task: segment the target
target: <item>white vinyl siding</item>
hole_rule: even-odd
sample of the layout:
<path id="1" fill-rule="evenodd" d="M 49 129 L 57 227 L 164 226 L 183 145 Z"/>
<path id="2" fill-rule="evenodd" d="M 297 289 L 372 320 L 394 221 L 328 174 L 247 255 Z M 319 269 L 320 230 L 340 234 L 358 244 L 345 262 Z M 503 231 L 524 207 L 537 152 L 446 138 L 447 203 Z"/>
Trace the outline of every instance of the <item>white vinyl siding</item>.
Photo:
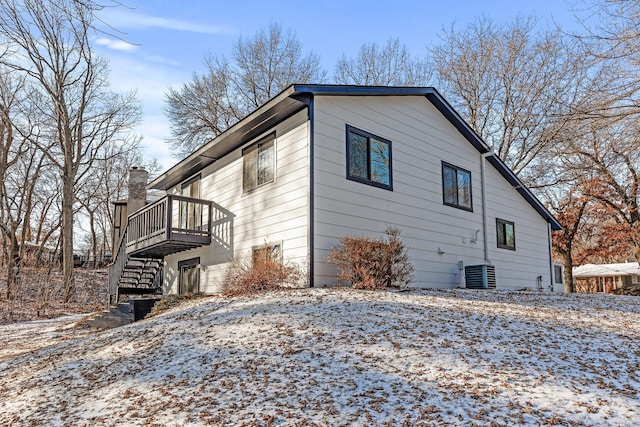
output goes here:
<path id="1" fill-rule="evenodd" d="M 542 282 L 543 290 L 548 290 L 551 283 L 547 223 L 493 167 L 487 164 L 487 193 L 489 224 L 489 258 L 496 266 L 496 277 L 497 283 L 512 289 L 521 289 L 526 288 L 537 289 L 537 276 L 543 276 Z M 496 224 L 496 218 L 505 218 L 515 223 L 515 250 L 506 250 L 498 247 Z"/>
<path id="2" fill-rule="evenodd" d="M 415 268 L 414 287 L 452 288 L 464 283 L 459 266 L 485 263 L 483 223 L 487 224 L 489 260 L 495 267 L 498 289 L 536 288 L 540 276 L 544 287 L 551 283 L 547 223 L 487 161 L 486 168 L 487 219 L 483 222 L 481 164 L 481 155 L 426 98 L 419 96 L 318 96 L 314 97 L 314 124 L 311 128 L 305 109 L 263 133 L 201 171 L 200 198 L 214 201 L 213 243 L 209 246 L 166 257 L 165 276 L 166 292 L 177 292 L 177 264 L 179 260 L 198 257 L 203 268 L 200 272 L 201 291 L 219 292 L 233 256 L 251 256 L 254 247 L 279 244 L 284 259 L 306 266 L 312 250 L 315 287 L 337 284 L 335 266 L 326 262 L 327 252 L 345 235 L 381 236 L 388 224 L 398 226 L 402 231 L 401 237 L 407 246 Z M 347 164 L 347 125 L 390 143 L 390 165 L 392 190 L 349 179 Z M 243 191 L 243 150 L 275 132 L 273 179 L 247 192 Z M 470 209 L 457 209 L 444 204 L 443 161 L 467 172 L 472 181 L 469 193 Z M 496 218 L 503 218 L 516 224 L 516 251 L 497 248 Z M 309 203 L 313 196 L 313 248 L 309 248 Z M 314 161 L 309 158 L 312 127 L 314 131 Z M 310 187 L 310 164 L 314 164 L 313 187 Z M 179 184 L 172 192 L 180 192 Z"/>
<path id="3" fill-rule="evenodd" d="M 166 257 L 165 276 L 165 292 L 176 292 L 177 286 L 174 270 L 179 260 L 198 256 L 206 269 L 200 272 L 201 291 L 211 293 L 222 291 L 224 279 L 234 255 L 251 257 L 254 247 L 263 246 L 265 242 L 280 244 L 283 258 L 306 267 L 308 256 L 308 190 L 309 186 L 308 133 L 309 128 L 306 111 L 302 111 L 258 137 L 201 171 L 201 198 L 214 201 L 214 212 L 219 212 L 213 223 L 214 242 L 210 246 L 179 253 Z M 275 131 L 275 167 L 272 182 L 266 182 L 248 192 L 243 192 L 243 149 Z"/>
<path id="4" fill-rule="evenodd" d="M 314 146 L 315 284 L 319 286 L 336 284 L 335 267 L 326 262 L 327 251 L 345 234 L 380 236 L 387 225 L 397 225 L 402 231 L 401 237 L 408 247 L 415 269 L 414 287 L 456 287 L 462 280 L 458 266 L 460 261 L 467 265 L 484 263 L 483 221 L 481 203 L 480 154 L 425 97 L 340 97 L 316 96 L 314 102 L 315 131 Z M 488 220 L 491 255 L 496 255 L 495 220 L 496 216 L 508 218 L 518 224 L 518 250 L 508 259 L 494 258 L 499 288 L 534 287 L 539 274 L 549 283 L 549 264 L 546 222 L 502 179 L 491 165 L 487 164 L 491 197 L 489 203 L 495 203 L 494 194 L 503 193 L 499 216 L 494 208 Z M 361 129 L 393 142 L 393 192 L 347 180 L 345 176 L 345 124 Z M 452 208 L 443 204 L 442 162 L 450 163 L 469 172 L 472 177 L 473 211 Z M 527 266 L 523 275 L 516 276 L 514 265 Z M 496 187 L 495 174 L 501 179 L 500 187 Z"/>

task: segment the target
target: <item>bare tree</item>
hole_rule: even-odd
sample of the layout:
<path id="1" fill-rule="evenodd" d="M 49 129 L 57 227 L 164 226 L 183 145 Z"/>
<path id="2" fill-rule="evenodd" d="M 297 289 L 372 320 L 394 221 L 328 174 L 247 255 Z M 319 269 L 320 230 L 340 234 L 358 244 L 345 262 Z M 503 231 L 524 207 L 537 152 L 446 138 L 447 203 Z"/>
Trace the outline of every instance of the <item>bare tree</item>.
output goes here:
<path id="1" fill-rule="evenodd" d="M 97 262 L 99 254 L 111 251 L 111 239 L 113 220 L 112 201 L 123 199 L 126 195 L 128 174 L 131 167 L 137 165 L 142 165 L 138 138 L 127 141 L 116 141 L 108 143 L 101 147 L 99 156 L 94 162 L 91 174 L 85 175 L 83 180 L 78 186 L 77 199 L 82 208 L 82 212 L 86 215 L 89 228 L 89 241 L 90 251 Z"/>
<path id="2" fill-rule="evenodd" d="M 640 263 L 640 213 L 639 208 L 640 190 L 640 127 L 634 118 L 628 117 L 603 126 L 600 121 L 594 122 L 600 126 L 594 128 L 580 140 L 573 141 L 566 153 L 567 163 L 571 163 L 570 167 L 581 181 L 582 191 L 597 203 L 596 213 L 600 223 L 600 235 L 608 244 L 598 250 L 604 254 L 617 243 L 624 242 L 629 250 L 617 255 L 621 258 L 626 258 L 630 254 Z"/>
<path id="3" fill-rule="evenodd" d="M 231 61 L 222 56 L 209 56 L 205 62 L 207 70 L 203 75 L 194 74 L 192 80 L 178 89 L 170 88 L 166 96 L 166 113 L 171 124 L 172 138 L 169 142 L 174 150 L 180 155 L 187 155 L 260 106 L 292 83 L 322 82 L 326 73 L 321 69 L 319 56 L 312 52 L 304 53 L 302 45 L 291 30 L 283 31 L 280 24 L 272 23 L 267 30 L 260 30 L 250 40 L 240 37 L 233 46 Z"/>
<path id="4" fill-rule="evenodd" d="M 0 76 L 0 206 L 0 229 L 2 236 L 3 250 L 6 256 L 7 284 L 6 299 L 13 298 L 20 267 L 20 251 L 18 231 L 23 219 L 22 214 L 23 209 L 17 212 L 11 180 L 16 175 L 15 171 L 21 159 L 29 150 L 28 141 L 15 136 L 16 132 L 15 125 L 15 117 L 18 104 L 23 93 L 24 82 L 20 79 L 13 79 L 9 73 L 3 72 Z M 22 207 L 21 197 L 17 206 Z"/>
<path id="5" fill-rule="evenodd" d="M 563 145 L 568 137 L 575 137 L 574 121 L 601 107 L 596 107 L 593 93 L 602 92 L 611 81 L 606 69 L 599 66 L 585 54 L 584 45 L 565 35 L 559 30 L 536 31 L 536 21 L 533 17 L 519 18 L 506 25 L 498 26 L 484 16 L 459 32 L 453 27 L 443 34 L 443 43 L 431 49 L 433 63 L 441 82 L 441 88 L 471 126 L 526 183 L 534 187 L 545 181 L 544 173 L 549 170 L 544 161 L 548 160 L 542 154 Z"/>
<path id="6" fill-rule="evenodd" d="M 44 154 L 38 145 L 40 141 L 39 129 L 42 125 L 36 107 L 40 101 L 38 94 L 26 85 L 24 77 L 4 70 L 0 74 L 0 230 L 2 237 L 2 246 L 6 261 L 7 283 L 7 298 L 15 298 L 25 252 L 27 246 L 31 249 L 40 243 L 34 237 L 32 226 L 40 230 L 41 224 L 34 220 L 38 213 L 47 210 L 46 205 L 52 198 L 52 193 L 48 193 L 42 184 L 45 169 L 49 165 Z"/>
<path id="7" fill-rule="evenodd" d="M 627 0 L 601 1 L 591 0 L 584 3 L 582 9 L 575 14 L 582 25 L 583 32 L 573 34 L 574 38 L 582 42 L 589 49 L 589 54 L 600 62 L 609 65 L 609 73 L 616 78 L 608 87 L 608 93 L 618 101 L 608 109 L 599 112 L 602 117 L 613 118 L 633 114 L 638 114 L 638 105 L 640 105 L 640 0 Z"/>
<path id="8" fill-rule="evenodd" d="M 349 58 L 344 54 L 336 65 L 334 75 L 335 83 L 345 84 L 391 86 L 425 86 L 430 83 L 432 76 L 431 70 L 424 61 L 414 58 L 405 45 L 401 45 L 398 39 L 389 38 L 385 46 L 381 46 L 376 43 L 369 43 L 363 44 L 355 58 Z"/>
<path id="9" fill-rule="evenodd" d="M 47 102 L 40 104 L 40 114 L 50 122 L 43 130 L 56 145 L 56 149 L 49 149 L 44 152 L 61 173 L 62 189 L 62 242 L 65 301 L 70 301 L 74 298 L 75 288 L 73 266 L 73 246 L 74 204 L 76 197 L 76 185 L 90 169 L 101 146 L 125 133 L 138 119 L 139 111 L 132 94 L 121 96 L 107 91 L 108 71 L 106 61 L 92 54 L 90 40 L 93 26 L 94 12 L 101 7 L 92 1 L 56 0 L 0 0 L 0 28 L 12 54 L 4 55 L 0 61 L 7 67 L 25 76 L 29 84 L 41 91 L 47 98 Z"/>

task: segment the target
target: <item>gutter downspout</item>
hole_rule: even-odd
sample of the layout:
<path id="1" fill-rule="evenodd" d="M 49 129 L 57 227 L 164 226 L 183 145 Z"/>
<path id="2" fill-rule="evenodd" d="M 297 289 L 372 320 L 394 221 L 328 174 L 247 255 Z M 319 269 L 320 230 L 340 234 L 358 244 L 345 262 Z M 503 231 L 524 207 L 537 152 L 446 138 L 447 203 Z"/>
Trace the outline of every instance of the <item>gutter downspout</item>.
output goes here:
<path id="1" fill-rule="evenodd" d="M 481 154 L 481 188 L 482 206 L 483 228 L 484 257 L 484 263 L 491 266 L 491 262 L 489 258 L 488 235 L 488 217 L 487 212 L 486 189 L 486 175 L 485 168 L 486 158 L 494 156 L 493 150 L 489 150 L 488 152 Z"/>
<path id="2" fill-rule="evenodd" d="M 553 253 L 552 250 L 552 231 L 551 224 L 547 223 L 548 234 L 549 256 L 550 278 L 551 282 L 550 283 L 550 288 L 551 292 L 555 292 L 554 285 L 555 281 L 554 274 Z"/>
<path id="3" fill-rule="evenodd" d="M 314 185 L 315 181 L 314 174 L 315 167 L 314 160 L 314 153 L 315 149 L 314 145 L 315 125 L 314 108 L 315 98 L 312 94 L 308 109 L 308 118 L 309 122 L 308 129 L 308 165 L 309 169 L 308 176 L 308 197 L 307 195 L 308 211 L 307 243 L 308 249 L 308 287 L 312 288 L 316 285 L 314 281 L 315 277 L 315 220 Z"/>

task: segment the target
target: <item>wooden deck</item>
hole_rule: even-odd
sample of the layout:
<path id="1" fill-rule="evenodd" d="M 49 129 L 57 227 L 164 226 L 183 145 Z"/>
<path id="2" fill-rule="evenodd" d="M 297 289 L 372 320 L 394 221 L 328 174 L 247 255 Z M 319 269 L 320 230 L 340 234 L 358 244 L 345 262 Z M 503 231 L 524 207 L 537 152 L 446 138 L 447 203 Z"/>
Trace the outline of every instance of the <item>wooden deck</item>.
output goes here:
<path id="1" fill-rule="evenodd" d="M 175 195 L 167 195 L 161 199 L 135 212 L 129 216 L 125 246 L 127 254 L 135 257 L 158 258 L 174 253 L 211 244 L 212 202 L 198 199 Z"/>

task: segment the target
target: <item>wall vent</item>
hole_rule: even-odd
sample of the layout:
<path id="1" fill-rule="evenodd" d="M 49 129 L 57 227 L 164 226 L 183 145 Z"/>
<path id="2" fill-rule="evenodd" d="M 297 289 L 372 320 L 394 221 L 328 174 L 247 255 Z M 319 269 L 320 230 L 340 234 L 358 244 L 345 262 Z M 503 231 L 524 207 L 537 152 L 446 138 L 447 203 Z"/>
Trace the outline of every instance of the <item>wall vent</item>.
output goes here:
<path id="1" fill-rule="evenodd" d="M 473 289 L 495 289 L 496 285 L 495 266 L 491 265 L 471 265 L 469 266 L 465 266 L 465 282 L 466 288 Z"/>

